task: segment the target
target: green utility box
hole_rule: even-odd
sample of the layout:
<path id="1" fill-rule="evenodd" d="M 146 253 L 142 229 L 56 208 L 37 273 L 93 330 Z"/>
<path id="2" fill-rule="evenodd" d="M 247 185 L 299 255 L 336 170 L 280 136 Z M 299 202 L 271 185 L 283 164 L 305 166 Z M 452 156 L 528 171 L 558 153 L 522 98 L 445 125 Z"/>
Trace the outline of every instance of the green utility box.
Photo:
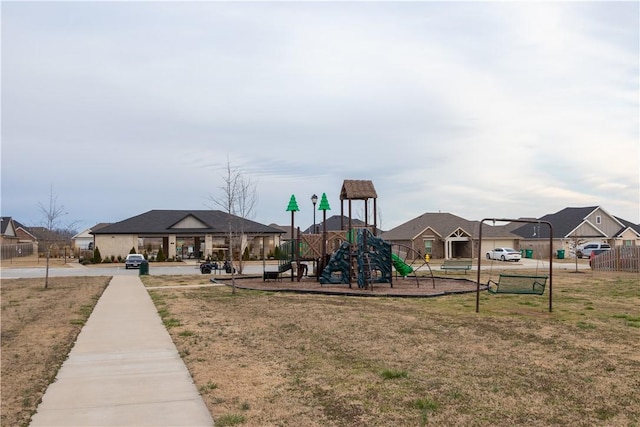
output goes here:
<path id="1" fill-rule="evenodd" d="M 533 258 L 533 249 L 526 249 L 525 252 L 525 257 L 530 259 Z"/>
<path id="2" fill-rule="evenodd" d="M 145 275 L 149 275 L 149 262 L 145 260 L 146 261 L 142 261 L 139 267 L 139 274 L 140 276 Z"/>
<path id="3" fill-rule="evenodd" d="M 565 255 L 565 250 L 561 249 L 557 250 L 557 258 L 560 259 L 564 259 Z"/>

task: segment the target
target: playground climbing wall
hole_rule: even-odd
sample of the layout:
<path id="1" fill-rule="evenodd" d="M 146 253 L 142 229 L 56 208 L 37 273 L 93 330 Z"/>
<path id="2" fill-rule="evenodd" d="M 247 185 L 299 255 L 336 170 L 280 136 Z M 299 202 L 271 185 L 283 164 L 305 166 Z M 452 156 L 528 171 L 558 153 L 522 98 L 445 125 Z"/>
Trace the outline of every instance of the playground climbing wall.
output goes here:
<path id="1" fill-rule="evenodd" d="M 364 288 L 368 287 L 373 283 L 392 283 L 392 259 L 391 244 L 375 236 L 367 229 L 359 229 L 357 235 L 356 244 L 352 245 L 347 241 L 343 242 L 337 251 L 332 254 L 328 263 L 319 278 L 321 284 L 351 284 L 352 279 L 356 279 L 359 287 Z M 355 260 L 354 273 L 355 277 L 351 277 L 351 264 Z"/>

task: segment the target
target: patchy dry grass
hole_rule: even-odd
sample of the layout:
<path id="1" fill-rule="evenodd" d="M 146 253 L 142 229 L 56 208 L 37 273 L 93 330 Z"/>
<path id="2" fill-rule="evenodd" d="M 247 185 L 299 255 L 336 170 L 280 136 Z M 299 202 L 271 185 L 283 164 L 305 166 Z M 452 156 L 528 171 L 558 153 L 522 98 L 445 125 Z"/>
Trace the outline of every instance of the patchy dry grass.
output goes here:
<path id="1" fill-rule="evenodd" d="M 554 274 L 554 313 L 547 313 L 547 296 L 481 295 L 481 313 L 475 314 L 475 293 L 428 299 L 372 298 L 289 294 L 239 290 L 235 297 L 228 287 L 157 289 L 150 291 L 202 395 L 218 424 L 252 426 L 415 426 L 427 425 L 466 426 L 593 426 L 640 426 L 640 285 L 638 275 L 558 272 Z M 184 278 L 153 276 L 143 279 L 148 286 L 173 285 Z"/>
<path id="2" fill-rule="evenodd" d="M 234 297 L 229 287 L 190 287 L 210 284 L 208 276 L 144 276 L 156 306 L 218 425 L 259 426 L 422 426 L 427 425 L 518 426 L 640 426 L 640 277 L 631 274 L 554 272 L 554 313 L 547 313 L 547 296 L 481 295 L 481 313 L 475 314 L 475 293 L 427 299 L 375 298 L 290 294 L 239 290 Z M 51 289 L 42 290 L 42 279 L 2 280 L 2 425 L 25 426 L 48 384 L 52 380 L 109 278 L 50 278 Z"/>
<path id="3" fill-rule="evenodd" d="M 107 284 L 110 278 L 100 277 L 85 278 L 70 277 L 66 278 L 49 278 L 49 289 L 43 289 L 44 279 L 4 279 L 0 282 L 2 323 L 1 328 L 2 362 L 1 366 L 2 388 L 0 426 L 25 426 L 29 424 L 30 419 L 47 387 L 54 379 L 56 374 L 69 352 L 77 336 Z"/>

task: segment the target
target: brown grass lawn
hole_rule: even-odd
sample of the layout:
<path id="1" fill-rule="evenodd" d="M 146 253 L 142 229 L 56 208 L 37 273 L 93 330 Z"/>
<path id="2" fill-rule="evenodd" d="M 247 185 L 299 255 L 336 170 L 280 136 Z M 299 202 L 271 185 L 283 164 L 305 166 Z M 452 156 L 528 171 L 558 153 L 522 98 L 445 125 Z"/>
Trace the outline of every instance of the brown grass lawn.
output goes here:
<path id="1" fill-rule="evenodd" d="M 240 290 L 233 296 L 230 287 L 156 289 L 149 291 L 218 425 L 267 426 L 516 426 L 640 426 L 640 286 L 638 274 L 557 272 L 554 276 L 554 313 L 548 313 L 547 296 L 481 295 L 481 313 L 475 314 L 475 293 L 425 299 L 379 298 L 309 295 Z M 208 282 L 201 277 L 184 278 L 149 276 L 143 280 L 148 287 Z"/>
<path id="2" fill-rule="evenodd" d="M 49 278 L 49 288 L 44 290 L 44 279 L 4 279 L 0 281 L 1 311 L 1 384 L 2 388 L 0 426 L 27 426 L 47 386 L 51 383 L 71 348 L 77 336 L 110 279 L 103 277 L 69 277 L 67 278 Z"/>
<path id="3" fill-rule="evenodd" d="M 547 296 L 481 295 L 481 313 L 475 314 L 475 293 L 425 299 L 345 297 L 238 290 L 235 296 L 227 286 L 193 288 L 184 285 L 209 285 L 208 276 L 147 276 L 143 278 L 159 311 L 218 426 L 416 426 L 427 425 L 452 426 L 640 426 L 640 278 L 637 274 L 556 272 L 554 276 L 554 313 L 547 312 Z M 47 384 L 51 381 L 109 278 L 50 278 L 50 290 L 42 290 L 42 280 L 2 280 L 2 426 L 26 425 Z"/>

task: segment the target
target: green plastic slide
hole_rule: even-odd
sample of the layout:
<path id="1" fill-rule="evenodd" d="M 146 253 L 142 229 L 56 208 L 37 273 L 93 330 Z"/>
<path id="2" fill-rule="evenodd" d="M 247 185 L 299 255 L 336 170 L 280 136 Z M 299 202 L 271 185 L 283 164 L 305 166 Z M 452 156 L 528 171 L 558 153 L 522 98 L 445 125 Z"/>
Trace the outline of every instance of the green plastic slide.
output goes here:
<path id="1" fill-rule="evenodd" d="M 397 255 L 393 254 L 392 255 L 392 260 L 394 267 L 399 274 L 404 277 L 408 276 L 409 274 L 413 272 L 413 268 L 409 265 L 402 261 Z"/>

